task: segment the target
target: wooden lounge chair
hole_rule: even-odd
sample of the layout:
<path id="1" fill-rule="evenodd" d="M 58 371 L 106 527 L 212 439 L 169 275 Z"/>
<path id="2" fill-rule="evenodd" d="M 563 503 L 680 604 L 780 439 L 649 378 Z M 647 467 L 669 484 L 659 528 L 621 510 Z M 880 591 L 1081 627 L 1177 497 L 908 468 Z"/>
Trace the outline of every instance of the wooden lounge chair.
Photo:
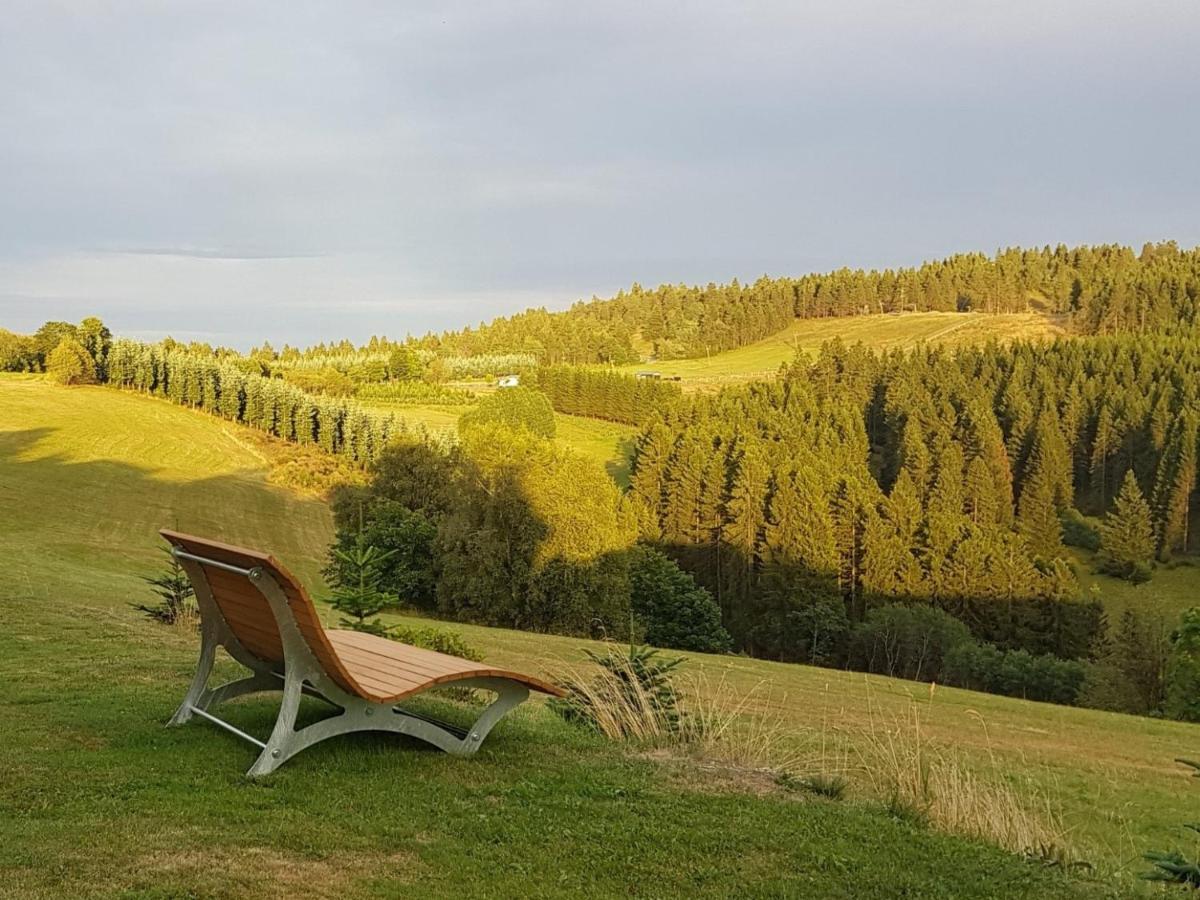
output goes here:
<path id="1" fill-rule="evenodd" d="M 500 717 L 527 698 L 530 690 L 561 696 L 559 688 L 535 678 L 354 631 L 324 629 L 304 588 L 270 555 L 164 529 L 161 533 L 192 581 L 201 616 L 201 647 L 198 667 L 187 695 L 169 725 L 182 725 L 195 715 L 216 724 L 262 749 L 248 776 L 267 775 L 300 751 L 326 738 L 357 731 L 387 731 L 420 738 L 454 755 L 473 755 Z M 497 694 L 470 729 L 463 730 L 400 708 L 397 702 L 443 684 L 477 688 Z M 274 729 L 265 744 L 209 712 L 222 702 L 248 693 L 282 690 L 283 698 Z M 250 675 L 210 689 L 208 685 L 217 646 L 223 646 L 231 657 L 252 671 Z M 295 722 L 302 693 L 317 696 L 342 711 L 296 731 Z"/>

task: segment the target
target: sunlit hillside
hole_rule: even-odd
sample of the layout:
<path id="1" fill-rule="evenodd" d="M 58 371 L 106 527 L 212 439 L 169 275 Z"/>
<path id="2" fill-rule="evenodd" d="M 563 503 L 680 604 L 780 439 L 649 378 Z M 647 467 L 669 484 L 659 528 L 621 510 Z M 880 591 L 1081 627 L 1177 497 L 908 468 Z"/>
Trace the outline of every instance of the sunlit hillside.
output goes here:
<path id="1" fill-rule="evenodd" d="M 921 343 L 950 347 L 996 340 L 1004 342 L 1016 339 L 1041 340 L 1064 334 L 1063 328 L 1055 318 L 1038 313 L 989 314 L 975 313 L 921 312 L 912 313 L 797 320 L 785 330 L 753 344 L 703 358 L 649 362 L 623 367 L 626 372 L 655 371 L 666 377 L 678 376 L 685 390 L 712 389 L 723 384 L 773 377 L 781 365 L 792 360 L 798 352 L 812 355 L 825 342 L 836 338 L 848 343 L 860 342 L 871 348 L 883 350 L 912 347 Z"/>

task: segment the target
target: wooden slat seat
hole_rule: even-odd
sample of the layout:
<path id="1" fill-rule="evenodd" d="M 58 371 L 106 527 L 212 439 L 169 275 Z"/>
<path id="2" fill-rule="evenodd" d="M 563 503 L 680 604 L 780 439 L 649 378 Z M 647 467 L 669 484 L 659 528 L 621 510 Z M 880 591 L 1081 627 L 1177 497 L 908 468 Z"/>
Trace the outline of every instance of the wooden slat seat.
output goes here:
<path id="1" fill-rule="evenodd" d="M 549 681 L 352 630 L 326 630 L 305 588 L 270 554 L 170 530 L 162 531 L 194 585 L 202 620 L 201 662 L 189 694 L 170 724 L 183 724 L 194 712 L 263 747 L 263 752 L 250 774 L 265 774 L 314 741 L 350 730 L 385 730 L 413 734 L 461 756 L 474 752 L 503 712 L 525 699 L 530 690 L 560 696 L 563 692 Z M 499 698 L 463 738 L 460 731 L 393 707 L 397 702 L 430 689 L 454 683 L 496 691 Z M 209 714 L 206 707 L 242 694 L 282 686 L 286 698 L 270 742 L 263 744 Z M 320 695 L 348 713 L 361 710 L 364 720 L 340 715 L 297 732 L 291 729 L 301 690 Z M 209 691 L 206 687 L 215 647 L 220 645 L 254 672 L 253 676 Z"/>
<path id="2" fill-rule="evenodd" d="M 415 647 L 370 634 L 348 630 L 330 630 L 325 634 L 351 677 L 363 690 L 363 694 L 381 702 L 394 702 L 433 686 L 444 685 L 462 679 L 478 677 L 506 678 L 519 681 L 532 689 L 548 694 L 561 695 L 560 689 L 537 678 L 425 649 Z"/>

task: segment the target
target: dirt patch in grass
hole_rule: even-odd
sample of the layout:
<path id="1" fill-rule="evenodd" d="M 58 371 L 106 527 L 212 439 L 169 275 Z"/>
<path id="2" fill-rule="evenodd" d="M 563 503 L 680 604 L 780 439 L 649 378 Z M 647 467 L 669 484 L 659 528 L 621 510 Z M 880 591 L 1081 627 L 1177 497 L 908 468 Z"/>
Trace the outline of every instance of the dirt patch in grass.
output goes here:
<path id="1" fill-rule="evenodd" d="M 773 795 L 789 797 L 797 797 L 794 793 L 786 791 L 777 784 L 778 773 L 771 769 L 751 768 L 715 761 L 684 756 L 665 748 L 649 750 L 632 754 L 636 757 L 653 761 L 661 766 L 672 785 L 693 791 L 711 794 L 749 794 L 757 796 Z"/>
<path id="2" fill-rule="evenodd" d="M 400 884 L 414 883 L 423 866 L 416 855 L 405 851 L 377 855 L 365 854 L 342 854 L 321 858 L 313 858 L 268 847 L 215 848 L 205 849 L 186 848 L 175 852 L 160 850 L 135 858 L 129 867 L 130 887 L 141 889 L 152 887 L 156 889 L 202 886 L 204 891 L 228 891 L 269 900 L 298 897 L 317 898 L 334 898 L 343 896 L 362 880 L 383 877 Z"/>

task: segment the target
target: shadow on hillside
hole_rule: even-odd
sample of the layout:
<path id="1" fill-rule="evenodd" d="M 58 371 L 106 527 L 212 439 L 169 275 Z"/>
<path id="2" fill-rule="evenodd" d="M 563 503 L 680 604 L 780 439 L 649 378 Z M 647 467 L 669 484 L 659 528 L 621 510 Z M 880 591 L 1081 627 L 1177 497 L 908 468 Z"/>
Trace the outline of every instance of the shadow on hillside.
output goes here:
<path id="1" fill-rule="evenodd" d="M 0 525 L 0 547 L 18 559 L 37 553 L 45 561 L 111 572 L 125 567 L 143 573 L 158 561 L 156 548 L 164 546 L 157 531 L 168 527 L 268 550 L 294 569 L 309 585 L 316 585 L 330 533 L 327 505 L 268 484 L 260 472 L 237 473 L 179 481 L 159 477 L 154 470 L 113 459 L 72 460 L 60 454 L 28 456 L 55 429 L 41 428 L 0 433 L 0 506 L 5 510 Z"/>
<path id="2" fill-rule="evenodd" d="M 707 544 L 658 543 L 657 547 L 695 577 L 696 582 L 709 591 L 721 609 L 722 622 L 733 635 L 739 649 L 753 657 L 788 662 L 809 662 L 805 655 L 815 629 L 827 627 L 830 619 L 812 615 L 814 607 L 841 608 L 850 627 L 865 620 L 870 611 L 889 604 L 935 606 L 964 623 L 975 638 L 1001 648 L 1075 659 L 1087 657 L 1104 624 L 1102 609 L 1096 601 L 1072 601 L 1033 596 L 998 597 L 981 594 L 930 595 L 909 593 L 874 593 L 864 588 L 849 591 L 847 573 L 815 571 L 786 556 L 767 562 L 723 541 Z"/>
<path id="3" fill-rule="evenodd" d="M 626 437 L 618 440 L 615 448 L 620 457 L 604 463 L 607 474 L 622 488 L 628 487 L 631 471 L 631 467 L 634 449 L 634 438 Z"/>

